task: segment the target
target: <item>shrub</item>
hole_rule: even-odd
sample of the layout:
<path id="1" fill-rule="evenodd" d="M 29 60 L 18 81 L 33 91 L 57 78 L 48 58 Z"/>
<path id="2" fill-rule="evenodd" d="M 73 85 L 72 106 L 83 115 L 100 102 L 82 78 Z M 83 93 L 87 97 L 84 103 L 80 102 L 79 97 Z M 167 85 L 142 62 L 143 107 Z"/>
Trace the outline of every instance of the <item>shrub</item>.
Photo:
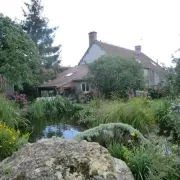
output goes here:
<path id="1" fill-rule="evenodd" d="M 172 101 L 168 100 L 159 100 L 157 101 L 152 101 L 151 103 L 151 107 L 153 111 L 157 124 L 158 122 L 159 128 L 159 134 L 162 135 L 169 136 L 169 139 L 174 140 L 178 140 L 178 139 L 180 136 L 180 104 L 177 102 L 175 100 L 173 104 Z"/>
<path id="2" fill-rule="evenodd" d="M 148 91 L 148 96 L 153 99 L 159 99 L 165 96 L 165 91 L 161 89 L 158 88 L 158 89 L 149 88 Z"/>
<path id="3" fill-rule="evenodd" d="M 0 96 L 0 118 L 2 122 L 6 123 L 6 125 L 10 126 L 8 127 L 14 128 L 26 123 L 25 118 L 24 120 L 21 116 L 21 111 L 20 111 L 19 107 L 16 106 L 15 102 L 11 101 L 7 101 L 3 96 Z"/>
<path id="4" fill-rule="evenodd" d="M 15 101 L 19 106 L 21 108 L 23 108 L 26 104 L 27 106 L 28 102 L 25 96 L 25 94 L 18 94 L 16 91 L 16 94 L 15 92 L 13 96 Z"/>
<path id="5" fill-rule="evenodd" d="M 171 133 L 173 140 L 180 142 L 179 138 L 180 140 L 180 103 L 172 103 L 170 109 L 170 115 L 167 117 L 171 117 L 167 120 L 169 121 L 166 121 L 168 125 L 169 126 L 172 133 Z"/>
<path id="6" fill-rule="evenodd" d="M 116 143 L 117 142 L 120 144 L 125 145 L 129 145 L 129 142 L 133 142 L 133 144 L 143 144 L 148 143 L 147 139 L 144 138 L 142 134 L 131 126 L 127 124 L 119 123 L 110 123 L 106 124 L 102 124 L 98 126 L 87 130 L 83 132 L 79 133 L 75 136 L 75 139 L 80 141 L 82 140 L 86 140 L 92 142 L 97 142 L 102 145 L 106 147 L 112 142 Z"/>
<path id="7" fill-rule="evenodd" d="M 10 128 L 4 124 L 5 123 L 0 122 L 0 161 L 9 156 L 12 155 L 13 152 L 17 150 L 28 141 L 29 134 L 26 134 L 22 136 L 20 136 L 20 132 L 18 129 L 17 131 L 12 128 Z"/>

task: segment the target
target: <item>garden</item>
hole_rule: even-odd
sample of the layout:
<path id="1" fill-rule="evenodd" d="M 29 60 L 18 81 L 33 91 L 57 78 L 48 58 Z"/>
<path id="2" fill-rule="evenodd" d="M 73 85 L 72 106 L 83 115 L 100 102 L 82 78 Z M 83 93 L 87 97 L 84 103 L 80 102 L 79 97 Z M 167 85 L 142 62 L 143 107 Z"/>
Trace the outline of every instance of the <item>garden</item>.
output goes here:
<path id="1" fill-rule="evenodd" d="M 58 123 L 70 124 L 71 126 L 72 123 L 84 128 L 81 132 L 75 134 L 72 138 L 73 138 L 79 141 L 84 140 L 91 142 L 97 142 L 106 148 L 113 157 L 118 158 L 126 162 L 133 174 L 136 180 L 141 180 L 148 179 L 153 180 L 161 179 L 174 180 L 179 178 L 180 166 L 180 99 L 171 100 L 167 98 L 163 98 L 154 100 L 146 98 L 137 97 L 126 100 L 120 98 L 106 99 L 103 97 L 94 97 L 92 100 L 85 104 L 75 104 L 67 98 L 59 96 L 49 99 L 36 100 L 29 103 L 24 95 L 16 93 L 12 96 L 8 98 L 2 95 L 0 97 L 0 115 L 1 119 L 0 126 L 0 161 L 11 155 L 25 144 L 27 143 L 29 138 L 33 132 L 34 122 L 40 123 L 42 120 L 54 123 L 55 118 Z"/>
<path id="2" fill-rule="evenodd" d="M 126 59 L 119 57 L 107 56 L 103 56 L 88 65 L 89 73 L 83 80 L 87 82 L 98 90 L 98 93 L 85 103 L 78 104 L 73 101 L 69 97 L 57 96 L 49 98 L 36 98 L 36 91 L 35 87 L 50 81 L 58 76 L 63 70 L 59 64 L 60 60 L 59 56 L 61 51 L 61 45 L 53 46 L 56 28 L 58 27 L 50 28 L 48 18 L 43 17 L 43 6 L 40 1 L 31 0 L 30 4 L 25 3 L 26 10 L 23 10 L 24 19 L 20 22 L 12 20 L 0 13 L 0 124 L 0 161 L 10 157 L 22 147 L 29 142 L 31 143 L 43 138 L 48 138 L 55 136 L 80 141 L 85 140 L 89 142 L 96 142 L 108 150 L 111 156 L 124 161 L 128 166 L 136 180 L 176 180 L 180 179 L 180 83 L 180 59 L 173 57 L 174 67 L 161 67 L 164 74 L 158 85 L 148 90 L 149 86 L 150 75 L 145 77 L 143 65 L 134 59 Z M 142 93 L 137 94 L 137 90 Z M 14 92 L 10 94 L 7 92 Z"/>

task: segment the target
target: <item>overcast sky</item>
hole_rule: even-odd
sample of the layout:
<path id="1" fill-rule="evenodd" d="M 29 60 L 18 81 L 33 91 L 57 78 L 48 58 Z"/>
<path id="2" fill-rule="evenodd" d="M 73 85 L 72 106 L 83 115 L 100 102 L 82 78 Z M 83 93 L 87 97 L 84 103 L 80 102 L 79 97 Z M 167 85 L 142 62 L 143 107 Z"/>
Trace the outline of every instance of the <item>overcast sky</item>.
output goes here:
<path id="1" fill-rule="evenodd" d="M 83 55 L 88 47 L 88 33 L 91 31 L 96 31 L 99 40 L 130 49 L 134 49 L 134 46 L 141 44 L 143 52 L 155 61 L 163 62 L 167 65 L 171 65 L 171 56 L 174 51 L 180 47 L 180 9 L 179 11 L 180 4 L 180 0 L 43 0 L 45 9 L 44 14 L 49 18 L 51 26 L 59 26 L 55 41 L 58 44 L 62 44 L 62 51 L 61 56 L 63 65 L 76 65 Z M 21 9 L 24 0 L 0 0 L 0 12 L 14 19 L 14 18 L 23 19 Z"/>

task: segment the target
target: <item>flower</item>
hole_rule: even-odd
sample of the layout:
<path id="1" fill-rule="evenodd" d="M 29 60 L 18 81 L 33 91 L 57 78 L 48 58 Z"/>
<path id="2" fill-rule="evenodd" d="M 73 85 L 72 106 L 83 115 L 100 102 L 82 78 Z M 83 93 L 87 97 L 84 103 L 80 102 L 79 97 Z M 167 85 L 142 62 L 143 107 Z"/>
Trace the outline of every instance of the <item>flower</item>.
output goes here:
<path id="1" fill-rule="evenodd" d="M 135 132 L 133 132 L 132 131 L 131 136 L 134 136 L 132 137 L 136 136 Z"/>

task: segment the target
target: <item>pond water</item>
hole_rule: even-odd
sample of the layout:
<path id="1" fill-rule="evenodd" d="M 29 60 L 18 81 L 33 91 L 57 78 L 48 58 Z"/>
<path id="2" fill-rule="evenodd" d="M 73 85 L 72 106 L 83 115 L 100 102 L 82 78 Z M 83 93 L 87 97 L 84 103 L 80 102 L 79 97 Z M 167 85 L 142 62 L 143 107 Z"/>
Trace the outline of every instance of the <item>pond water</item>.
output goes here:
<path id="1" fill-rule="evenodd" d="M 50 138 L 53 136 L 61 137 L 67 139 L 73 139 L 75 135 L 77 135 L 78 132 L 81 132 L 85 130 L 85 128 L 74 124 L 66 121 L 67 122 L 60 120 L 48 120 L 42 119 L 40 120 L 33 120 L 31 123 L 31 127 L 29 131 L 31 133 L 29 138 L 29 142 L 35 142 L 40 139 L 45 138 Z"/>

